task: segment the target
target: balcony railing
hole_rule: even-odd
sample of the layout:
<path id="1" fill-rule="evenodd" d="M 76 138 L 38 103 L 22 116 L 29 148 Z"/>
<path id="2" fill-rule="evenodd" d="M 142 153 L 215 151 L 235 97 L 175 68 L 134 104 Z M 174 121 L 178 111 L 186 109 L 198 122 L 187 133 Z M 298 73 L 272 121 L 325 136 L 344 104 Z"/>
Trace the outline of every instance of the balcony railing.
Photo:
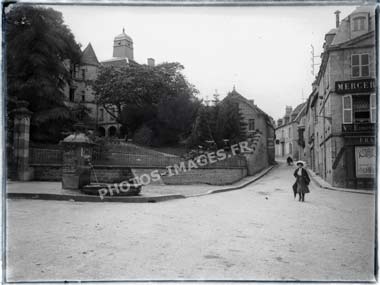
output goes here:
<path id="1" fill-rule="evenodd" d="M 356 123 L 352 124 L 342 124 L 342 132 L 345 133 L 353 133 L 374 132 L 376 127 L 374 123 Z"/>

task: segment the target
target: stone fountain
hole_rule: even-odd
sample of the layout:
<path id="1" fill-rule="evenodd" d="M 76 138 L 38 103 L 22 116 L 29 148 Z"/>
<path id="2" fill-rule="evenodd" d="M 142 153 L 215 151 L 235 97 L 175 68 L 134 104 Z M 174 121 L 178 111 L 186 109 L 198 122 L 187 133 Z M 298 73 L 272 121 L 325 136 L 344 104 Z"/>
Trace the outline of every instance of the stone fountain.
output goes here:
<path id="1" fill-rule="evenodd" d="M 63 147 L 62 183 L 62 188 L 64 189 L 79 190 L 84 193 L 90 195 L 99 195 L 99 190 L 104 188 L 108 189 L 114 187 L 114 184 L 111 185 L 106 183 L 99 183 L 94 167 L 91 162 L 92 160 L 93 151 L 95 144 L 85 133 L 83 127 L 77 126 L 74 133 L 66 137 L 61 143 Z M 127 168 L 128 174 L 123 182 L 126 182 L 130 185 L 128 191 L 111 192 L 113 196 L 137 196 L 141 191 L 142 186 L 134 182 L 134 178 L 135 178 L 131 169 Z M 96 183 L 91 183 L 91 172 L 94 176 Z"/>

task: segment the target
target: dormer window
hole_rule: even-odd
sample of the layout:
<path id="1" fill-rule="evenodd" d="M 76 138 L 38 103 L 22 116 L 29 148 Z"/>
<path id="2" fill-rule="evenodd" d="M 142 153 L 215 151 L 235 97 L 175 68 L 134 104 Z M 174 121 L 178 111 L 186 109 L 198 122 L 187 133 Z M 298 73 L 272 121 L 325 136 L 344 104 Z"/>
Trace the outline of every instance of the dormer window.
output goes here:
<path id="1" fill-rule="evenodd" d="M 366 18 L 367 17 L 361 16 L 353 19 L 352 24 L 352 31 L 362 31 L 366 29 L 365 20 L 366 22 Z"/>

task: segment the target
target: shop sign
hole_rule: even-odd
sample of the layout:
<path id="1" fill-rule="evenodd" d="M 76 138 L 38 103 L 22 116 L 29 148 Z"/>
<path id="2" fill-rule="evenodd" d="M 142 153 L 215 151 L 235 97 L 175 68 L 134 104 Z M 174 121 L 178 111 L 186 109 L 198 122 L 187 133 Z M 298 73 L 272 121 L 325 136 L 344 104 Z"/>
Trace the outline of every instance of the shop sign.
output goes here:
<path id="1" fill-rule="evenodd" d="M 346 137 L 346 144 L 349 145 L 374 145 L 375 141 L 375 140 L 374 136 L 367 136 L 357 137 L 353 137 L 349 136 L 351 137 Z"/>
<path id="2" fill-rule="evenodd" d="M 374 146 L 356 146 L 355 149 L 356 172 L 356 177 L 359 178 L 371 178 L 375 176 L 376 153 L 376 150 Z"/>
<path id="3" fill-rule="evenodd" d="M 362 79 L 360 80 L 339 81 L 335 81 L 335 92 L 338 94 L 354 93 L 371 92 L 375 91 L 375 79 Z"/>

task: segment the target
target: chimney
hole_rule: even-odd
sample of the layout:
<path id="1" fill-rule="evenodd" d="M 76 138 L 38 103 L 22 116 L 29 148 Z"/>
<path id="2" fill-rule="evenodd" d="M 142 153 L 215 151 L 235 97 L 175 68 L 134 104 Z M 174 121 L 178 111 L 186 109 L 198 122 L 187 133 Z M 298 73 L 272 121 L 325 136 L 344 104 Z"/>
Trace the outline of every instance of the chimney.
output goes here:
<path id="1" fill-rule="evenodd" d="M 286 115 L 290 115 L 290 114 L 292 111 L 292 106 L 286 106 Z"/>
<path id="2" fill-rule="evenodd" d="M 252 105 L 254 105 L 254 101 L 255 100 L 252 99 L 248 100 Z"/>
<path id="3" fill-rule="evenodd" d="M 148 58 L 147 61 L 148 66 L 153 67 L 155 66 L 155 60 L 152 58 Z"/>
<path id="4" fill-rule="evenodd" d="M 341 11 L 338 10 L 333 13 L 336 15 L 336 28 L 338 28 L 340 23 L 340 19 L 339 16 L 341 12 Z"/>

